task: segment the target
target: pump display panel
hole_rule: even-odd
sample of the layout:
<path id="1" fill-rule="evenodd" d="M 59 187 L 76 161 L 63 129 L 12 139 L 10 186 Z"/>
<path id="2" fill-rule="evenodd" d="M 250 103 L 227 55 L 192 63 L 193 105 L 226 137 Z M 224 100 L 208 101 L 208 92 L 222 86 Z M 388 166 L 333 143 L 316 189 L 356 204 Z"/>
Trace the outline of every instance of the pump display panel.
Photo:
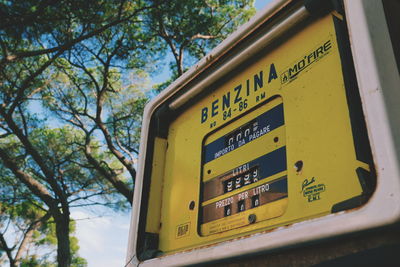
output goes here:
<path id="1" fill-rule="evenodd" d="M 281 98 L 277 98 L 251 111 L 217 131 L 205 137 L 203 147 L 201 211 L 200 215 L 201 235 L 207 235 L 225 231 L 282 215 L 286 208 L 288 199 L 287 178 L 287 171 L 283 106 Z M 251 143 L 259 143 L 259 149 L 252 149 L 251 153 L 245 153 L 240 156 L 242 161 L 239 165 L 227 170 L 226 167 L 230 165 L 228 154 L 236 153 L 239 148 L 249 145 Z"/>
<path id="2" fill-rule="evenodd" d="M 339 31 L 343 22 L 332 13 L 322 17 L 310 19 L 249 59 L 208 88 L 203 88 L 203 93 L 165 119 L 158 119 L 163 122 L 162 133 L 152 135 L 149 156 L 152 163 L 145 171 L 147 185 L 141 210 L 142 218 L 147 218 L 141 225 L 139 236 L 141 251 L 137 252 L 145 259 L 149 254 L 145 251 L 153 251 L 152 257 L 171 254 L 273 230 L 279 227 L 359 207 L 367 201 L 374 188 L 374 172 L 370 169 L 373 164 L 359 98 L 356 87 L 352 84 L 353 74 L 347 70 L 348 62 L 346 51 L 350 47 Z"/>

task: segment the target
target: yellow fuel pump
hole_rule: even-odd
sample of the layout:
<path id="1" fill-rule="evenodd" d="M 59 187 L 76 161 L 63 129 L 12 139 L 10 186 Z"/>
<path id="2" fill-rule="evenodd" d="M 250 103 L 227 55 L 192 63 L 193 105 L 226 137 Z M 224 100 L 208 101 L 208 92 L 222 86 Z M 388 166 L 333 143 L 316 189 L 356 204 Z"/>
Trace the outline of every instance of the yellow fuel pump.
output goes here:
<path id="1" fill-rule="evenodd" d="M 131 229 L 131 245 L 128 257 L 130 263 L 149 265 L 157 263 L 168 265 L 197 264 L 205 261 L 200 258 L 207 255 L 213 260 L 235 257 L 301 242 L 310 241 L 386 224 L 398 220 L 399 214 L 397 209 L 387 213 L 379 208 L 392 206 L 383 192 L 400 188 L 395 168 L 390 170 L 391 177 L 380 166 L 388 167 L 379 158 L 383 154 L 378 142 L 370 121 L 383 121 L 362 103 L 370 101 L 371 90 L 363 89 L 368 75 L 364 75 L 359 63 L 362 58 L 350 49 L 363 45 L 357 34 L 350 36 L 349 29 L 357 28 L 347 20 L 342 1 L 292 1 L 276 0 L 271 6 L 230 38 L 173 84 L 147 107 L 142 135 L 140 167 L 137 180 Z M 355 2 L 345 1 L 348 14 L 358 14 L 353 10 L 360 10 Z M 378 211 L 382 213 L 380 219 L 373 214 Z M 385 175 L 393 178 L 382 179 Z"/>

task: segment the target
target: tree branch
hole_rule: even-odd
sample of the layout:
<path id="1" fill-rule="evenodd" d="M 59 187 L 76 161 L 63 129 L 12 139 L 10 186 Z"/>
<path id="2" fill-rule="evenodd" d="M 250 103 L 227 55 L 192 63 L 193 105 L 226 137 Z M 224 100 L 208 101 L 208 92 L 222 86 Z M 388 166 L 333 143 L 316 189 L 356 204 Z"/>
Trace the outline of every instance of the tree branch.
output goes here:
<path id="1" fill-rule="evenodd" d="M 119 179 L 117 174 L 113 172 L 112 168 L 108 170 L 101 166 L 101 164 L 93 157 L 91 153 L 90 142 L 90 136 L 87 136 L 86 139 L 85 148 L 84 152 L 87 159 L 90 164 L 107 180 L 127 199 L 130 204 L 132 204 L 133 198 L 133 190 L 129 188 L 128 187 L 124 182 Z"/>
<path id="2" fill-rule="evenodd" d="M 33 194 L 40 198 L 49 208 L 57 209 L 57 205 L 55 201 L 51 195 L 44 186 L 28 174 L 22 171 L 18 168 L 18 164 L 12 160 L 4 149 L 0 148 L 0 157 L 6 167 L 11 170 L 16 177 L 31 190 Z"/>
<path id="3" fill-rule="evenodd" d="M 33 145 L 28 138 L 23 132 L 17 125 L 14 121 L 12 117 L 7 113 L 5 111 L 1 106 L 0 108 L 0 113 L 11 130 L 18 138 L 24 146 L 28 154 L 30 154 L 35 161 L 41 169 L 48 180 L 50 180 L 54 177 L 54 173 L 47 167 L 44 160 L 37 150 L 35 149 Z"/>
<path id="4" fill-rule="evenodd" d="M 3 234 L 1 232 L 0 235 L 0 250 L 4 250 L 5 251 L 10 264 L 10 267 L 13 267 L 18 266 L 15 263 L 14 259 L 12 255 L 13 248 L 8 247 L 7 241 L 5 239 Z"/>
<path id="5" fill-rule="evenodd" d="M 7 113 L 11 116 L 13 113 L 17 105 L 19 105 L 23 98 L 25 90 L 27 89 L 37 76 L 38 76 L 49 66 L 63 53 L 60 51 L 56 54 L 31 75 L 24 80 L 18 90 L 17 95 L 14 100 Z"/>
<path id="6" fill-rule="evenodd" d="M 40 228 L 41 225 L 50 219 L 51 215 L 48 211 L 46 214 L 37 220 L 31 223 L 24 233 L 22 240 L 18 248 L 16 255 L 14 259 L 16 267 L 17 266 L 19 266 L 22 255 L 26 250 L 27 245 L 32 241 L 32 239 L 34 232 L 35 231 Z"/>
<path id="7" fill-rule="evenodd" d="M 19 52 L 2 59 L 2 62 L 0 62 L 0 65 L 14 61 L 23 58 L 37 56 L 52 53 L 59 51 L 63 52 L 69 49 L 76 44 L 82 41 L 90 38 L 97 35 L 102 32 L 112 27 L 124 22 L 128 21 L 141 12 L 147 9 L 151 8 L 151 6 L 139 8 L 132 14 L 124 18 L 115 20 L 97 29 L 96 29 L 89 33 L 81 36 L 66 43 L 62 45 L 46 49 Z"/>
<path id="8" fill-rule="evenodd" d="M 204 35 L 199 33 L 195 35 L 193 35 L 190 39 L 190 41 L 192 41 L 196 39 L 213 39 L 218 38 L 218 36 L 210 35 Z"/>

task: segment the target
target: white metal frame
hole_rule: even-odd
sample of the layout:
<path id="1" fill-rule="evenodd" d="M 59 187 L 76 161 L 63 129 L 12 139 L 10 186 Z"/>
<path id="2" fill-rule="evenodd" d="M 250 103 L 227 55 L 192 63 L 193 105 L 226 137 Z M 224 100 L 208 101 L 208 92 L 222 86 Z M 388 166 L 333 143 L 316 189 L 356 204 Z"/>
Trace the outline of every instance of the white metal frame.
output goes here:
<path id="1" fill-rule="evenodd" d="M 269 250 L 309 241 L 328 238 L 349 233 L 388 225 L 400 220 L 400 171 L 399 166 L 400 148 L 400 79 L 387 28 L 381 0 L 344 0 L 351 45 L 359 88 L 378 179 L 376 190 L 369 202 L 359 209 L 351 212 L 342 212 L 298 223 L 266 233 L 255 234 L 249 237 L 231 242 L 223 242 L 212 246 L 139 262 L 135 254 L 136 248 L 142 186 L 150 120 L 156 108 L 172 97 L 206 68 L 258 26 L 292 0 L 275 0 L 251 20 L 223 42 L 207 56 L 176 81 L 146 106 L 142 129 L 142 137 L 140 147 L 140 156 L 136 181 L 126 264 L 130 266 L 151 266 L 155 265 L 170 266 L 197 264 L 205 261 L 216 260 Z M 306 16 L 305 10 L 299 9 L 287 18 L 282 25 L 276 25 L 271 29 L 276 31 L 268 37 L 262 37 L 258 47 L 263 47 L 271 40 Z M 191 85 L 191 89 L 170 104 L 170 108 L 176 109 L 199 92 L 210 82 L 204 80 L 197 84 Z M 222 65 L 217 76 L 210 79 L 216 79 L 227 72 Z M 234 57 L 233 61 L 241 59 Z M 246 54 L 250 51 L 241 51 Z"/>

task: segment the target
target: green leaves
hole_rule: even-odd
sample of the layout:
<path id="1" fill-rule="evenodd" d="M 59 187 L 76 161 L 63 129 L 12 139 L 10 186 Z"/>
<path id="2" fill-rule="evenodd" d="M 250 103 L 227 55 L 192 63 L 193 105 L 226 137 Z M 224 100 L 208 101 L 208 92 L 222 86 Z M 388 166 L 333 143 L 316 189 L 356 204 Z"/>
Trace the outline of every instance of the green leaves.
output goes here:
<path id="1" fill-rule="evenodd" d="M 254 4 L 254 0 L 219 1 L 211 0 L 205 0 L 199 1 L 195 0 L 181 1 L 165 1 L 153 0 L 155 8 L 149 12 L 149 19 L 151 22 L 150 30 L 156 35 L 160 37 L 170 49 L 175 59 L 176 65 L 176 70 L 179 76 L 183 73 L 183 71 L 188 64 L 183 61 L 183 57 L 186 55 L 195 60 L 197 60 L 202 57 L 237 28 L 237 27 L 245 22 L 255 13 Z"/>
<path id="2" fill-rule="evenodd" d="M 9 222 L 23 230 L 21 236 L 29 236 L 26 242 L 38 246 L 58 247 L 57 258 L 59 266 L 85 266 L 86 262 L 77 256 L 77 240 L 70 235 L 75 230 L 69 216 L 70 209 L 90 205 L 101 205 L 120 210 L 126 210 L 132 202 L 136 171 L 142 114 L 145 105 L 154 94 L 162 90 L 194 62 L 208 52 L 254 13 L 253 0 L 167 0 L 90 1 L 84 0 L 64 0 L 60 1 L 36 0 L 18 1 L 0 1 L 0 115 L 0 220 L 0 235 L 9 228 L 3 228 Z M 23 266 L 54 266 L 53 262 L 48 257 L 34 254 L 23 258 L 17 256 L 13 249 L 25 246 L 21 240 L 14 248 L 3 247 L 11 262 L 15 260 Z M 171 65 L 172 77 L 152 90 L 151 76 L 162 68 L 165 57 L 170 54 L 175 58 Z"/>

